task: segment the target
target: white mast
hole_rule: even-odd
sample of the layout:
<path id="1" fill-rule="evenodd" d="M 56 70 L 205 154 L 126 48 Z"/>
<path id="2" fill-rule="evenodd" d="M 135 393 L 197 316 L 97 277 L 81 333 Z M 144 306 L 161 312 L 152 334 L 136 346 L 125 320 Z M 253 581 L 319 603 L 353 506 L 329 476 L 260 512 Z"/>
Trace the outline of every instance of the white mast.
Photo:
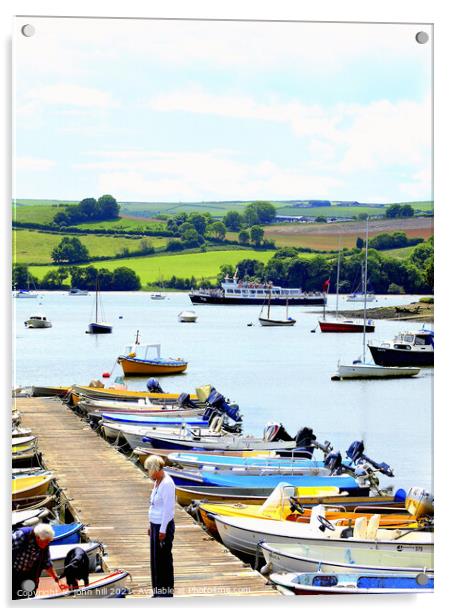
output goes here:
<path id="1" fill-rule="evenodd" d="M 368 249 L 368 217 L 366 220 L 366 231 L 365 254 L 364 279 L 364 300 L 363 323 L 363 347 L 362 362 L 365 363 L 366 347 L 366 328 L 367 306 L 367 271 Z"/>

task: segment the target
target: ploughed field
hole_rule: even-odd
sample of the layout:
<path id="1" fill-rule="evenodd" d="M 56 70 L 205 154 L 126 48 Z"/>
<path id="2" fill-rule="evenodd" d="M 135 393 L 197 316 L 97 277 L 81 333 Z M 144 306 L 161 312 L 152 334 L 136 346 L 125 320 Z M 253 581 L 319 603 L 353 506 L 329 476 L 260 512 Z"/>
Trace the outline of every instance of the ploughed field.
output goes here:
<path id="1" fill-rule="evenodd" d="M 294 223 L 278 225 L 272 225 L 265 227 L 265 238 L 274 240 L 277 247 L 293 246 L 309 248 L 315 250 L 338 250 L 338 239 L 341 246 L 347 248 L 355 248 L 357 237 L 365 238 L 365 221 L 354 221 L 352 222 L 320 223 Z M 382 233 L 404 232 L 410 238 L 418 237 L 426 239 L 433 235 L 433 218 L 427 217 L 414 217 L 406 219 L 378 219 L 369 221 L 369 234 L 370 238 Z"/>

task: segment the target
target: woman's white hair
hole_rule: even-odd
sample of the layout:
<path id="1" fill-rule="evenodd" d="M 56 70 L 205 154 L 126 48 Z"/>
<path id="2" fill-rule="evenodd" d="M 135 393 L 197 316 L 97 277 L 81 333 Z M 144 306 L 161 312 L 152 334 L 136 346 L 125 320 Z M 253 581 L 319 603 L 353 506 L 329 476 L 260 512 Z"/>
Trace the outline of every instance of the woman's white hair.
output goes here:
<path id="1" fill-rule="evenodd" d="M 51 540 L 55 537 L 55 533 L 52 527 L 48 524 L 42 523 L 38 523 L 34 528 L 34 534 L 39 538 L 42 540 L 50 539 Z"/>
<path id="2" fill-rule="evenodd" d="M 146 459 L 144 463 L 144 467 L 147 471 L 154 472 L 161 470 L 165 465 L 165 463 L 163 459 L 159 456 L 153 455 L 149 455 Z"/>

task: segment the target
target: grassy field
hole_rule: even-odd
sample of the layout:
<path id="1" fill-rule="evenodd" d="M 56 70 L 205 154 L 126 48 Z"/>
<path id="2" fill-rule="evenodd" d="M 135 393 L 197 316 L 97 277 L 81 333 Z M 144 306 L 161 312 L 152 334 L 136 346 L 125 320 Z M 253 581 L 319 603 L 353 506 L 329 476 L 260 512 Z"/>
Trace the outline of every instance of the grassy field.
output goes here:
<path id="1" fill-rule="evenodd" d="M 415 248 L 415 246 L 409 246 L 407 247 L 395 249 L 387 250 L 383 252 L 384 256 L 396 258 L 404 259 L 410 256 Z"/>
<path id="2" fill-rule="evenodd" d="M 150 283 L 157 282 L 161 279 L 168 279 L 174 276 L 185 278 L 207 278 L 214 281 L 222 264 L 229 264 L 234 266 L 243 259 L 256 259 L 265 263 L 270 259 L 274 252 L 270 251 L 263 252 L 250 250 L 238 250 L 234 251 L 219 251 L 202 253 L 158 256 L 96 262 L 92 264 L 98 268 L 105 268 L 109 270 L 124 266 L 133 269 L 140 277 L 143 288 Z M 53 267 L 47 266 L 32 266 L 29 271 L 40 280 Z"/>
<path id="3" fill-rule="evenodd" d="M 20 205 L 13 209 L 13 220 L 22 223 L 51 224 L 56 213 L 64 210 L 64 208 L 60 208 L 56 205 L 50 205 L 46 204 L 42 205 L 30 205 Z"/>
<path id="4" fill-rule="evenodd" d="M 77 228 L 82 229 L 114 230 L 116 229 L 130 231 L 155 232 L 166 231 L 166 224 L 163 222 L 149 221 L 145 219 L 138 219 L 120 218 L 116 220 L 100 221 L 76 225 Z"/>
<path id="5" fill-rule="evenodd" d="M 49 263 L 52 261 L 51 256 L 51 252 L 60 242 L 64 235 L 45 233 L 37 231 L 25 229 L 25 230 L 13 230 L 13 261 L 19 263 Z M 123 248 L 128 248 L 130 251 L 139 250 L 141 238 L 133 238 L 133 239 L 109 236 L 89 235 L 77 235 L 76 237 L 87 247 L 90 255 L 95 257 L 106 256 L 115 257 Z M 159 237 L 145 238 L 156 248 L 166 246 L 167 242 L 167 238 Z"/>
<path id="6" fill-rule="evenodd" d="M 215 217 L 223 217 L 227 211 L 233 210 L 242 212 L 251 201 L 227 201 L 225 202 L 170 202 L 166 203 L 156 202 L 119 202 L 121 206 L 121 213 L 125 216 L 137 216 L 143 218 L 151 218 L 160 214 L 173 215 L 183 211 L 188 212 L 198 211 L 211 213 Z M 269 201 L 276 207 L 278 215 L 319 216 L 325 216 L 343 218 L 352 217 L 362 213 L 370 215 L 380 215 L 384 213 L 385 208 L 362 204 L 355 206 L 341 206 L 339 202 L 332 201 L 332 207 L 294 207 L 294 201 Z M 72 201 L 19 199 L 16 202 L 17 220 L 23 222 L 50 222 L 57 210 L 55 206 L 60 203 L 75 204 Z M 433 202 L 426 201 L 422 202 L 410 202 L 416 211 L 433 212 Z M 308 203 L 301 200 L 296 203 Z"/>
<path id="7" fill-rule="evenodd" d="M 358 237 L 365 238 L 364 222 L 327 223 L 313 223 L 307 224 L 299 223 L 265 226 L 265 238 L 275 241 L 277 247 L 284 247 L 289 246 L 310 248 L 314 250 L 337 250 L 339 241 L 340 246 L 347 248 L 354 248 Z M 409 237 L 421 237 L 426 239 L 433 234 L 433 218 L 422 218 L 373 220 L 369 222 L 369 234 L 370 238 L 382 233 L 392 233 L 398 231 L 404 232 Z"/>

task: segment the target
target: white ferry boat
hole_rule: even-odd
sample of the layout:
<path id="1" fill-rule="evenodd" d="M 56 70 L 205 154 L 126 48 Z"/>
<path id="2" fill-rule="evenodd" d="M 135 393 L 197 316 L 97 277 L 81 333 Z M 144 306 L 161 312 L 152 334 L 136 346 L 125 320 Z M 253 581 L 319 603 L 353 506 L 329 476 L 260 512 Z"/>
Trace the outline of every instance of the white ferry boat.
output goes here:
<path id="1" fill-rule="evenodd" d="M 259 305 L 268 300 L 269 294 L 271 294 L 271 303 L 279 305 L 322 305 L 326 304 L 326 294 L 319 292 L 304 292 L 298 288 L 284 288 L 279 286 L 275 286 L 270 283 L 266 284 L 259 284 L 250 282 L 240 281 L 235 276 L 231 279 L 227 276 L 221 284 L 221 288 L 193 290 L 188 294 L 193 304 L 220 304 Z"/>

